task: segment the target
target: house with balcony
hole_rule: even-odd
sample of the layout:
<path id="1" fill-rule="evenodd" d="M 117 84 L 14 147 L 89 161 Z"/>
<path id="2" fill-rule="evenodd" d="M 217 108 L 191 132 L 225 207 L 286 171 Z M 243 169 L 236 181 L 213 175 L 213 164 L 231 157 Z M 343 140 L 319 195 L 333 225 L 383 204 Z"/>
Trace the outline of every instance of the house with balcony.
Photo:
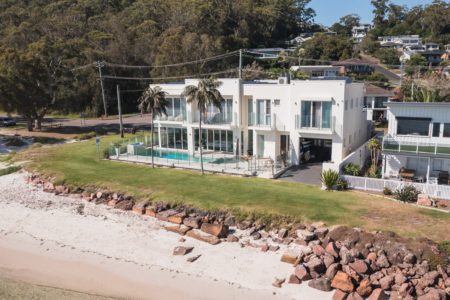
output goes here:
<path id="1" fill-rule="evenodd" d="M 442 60 L 441 56 L 443 52 L 439 50 L 439 46 L 433 43 L 428 43 L 430 44 L 421 45 L 421 44 L 417 45 L 413 45 L 404 47 L 402 57 L 401 55 L 400 60 L 405 62 L 406 61 L 410 60 L 413 55 L 415 54 L 419 54 L 423 56 L 428 62 L 430 64 L 434 65 L 438 65 Z"/>
<path id="2" fill-rule="evenodd" d="M 381 47 L 385 47 L 400 48 L 407 46 L 412 46 L 421 45 L 422 43 L 422 39 L 418 36 L 420 35 L 402 35 L 398 36 L 387 36 L 379 37 L 379 42 Z"/>
<path id="3" fill-rule="evenodd" d="M 290 70 L 296 72 L 300 71 L 309 76 L 312 78 L 318 78 L 337 77 L 342 75 L 344 71 L 342 67 L 337 66 L 325 65 L 316 65 L 306 66 L 303 65 L 299 66 L 291 66 Z"/>
<path id="4" fill-rule="evenodd" d="M 387 134 L 383 139 L 382 147 L 383 175 L 386 178 L 393 178 L 408 181 L 425 182 L 429 184 L 450 184 L 449 178 L 450 166 L 450 103 L 439 103 L 391 102 L 387 104 L 388 108 L 388 119 L 389 125 Z"/>
<path id="5" fill-rule="evenodd" d="M 391 91 L 382 88 L 371 84 L 365 84 L 364 101 L 363 107 L 367 114 L 367 120 L 372 121 L 382 121 L 386 120 L 387 116 L 387 105 L 390 100 L 394 95 Z"/>
<path id="6" fill-rule="evenodd" d="M 372 25 L 370 24 L 362 24 L 358 26 L 354 26 L 352 29 L 352 37 L 355 43 L 361 43 L 364 38 L 367 34 L 372 28 Z"/>
<path id="7" fill-rule="evenodd" d="M 245 159 L 252 158 L 255 163 L 284 161 L 286 167 L 311 162 L 325 162 L 339 166 L 343 158 L 368 140 L 369 130 L 366 114 L 363 110 L 364 84 L 351 82 L 348 78 L 313 80 L 291 80 L 288 76 L 274 80 L 245 81 L 233 78 L 218 79 L 223 84 L 218 88 L 224 99 L 220 109 L 211 106 L 202 117 L 202 152 L 215 157 L 221 156 L 223 160 L 215 162 L 216 166 L 230 157 Z M 188 79 L 179 82 L 158 84 L 166 94 L 169 104 L 166 116 L 155 118 L 155 129 L 158 135 L 158 143 L 156 148 L 165 151 L 165 158 L 174 157 L 178 160 L 199 157 L 199 126 L 200 114 L 195 103 L 187 103 L 182 94 L 186 86 L 198 84 L 199 79 Z"/>

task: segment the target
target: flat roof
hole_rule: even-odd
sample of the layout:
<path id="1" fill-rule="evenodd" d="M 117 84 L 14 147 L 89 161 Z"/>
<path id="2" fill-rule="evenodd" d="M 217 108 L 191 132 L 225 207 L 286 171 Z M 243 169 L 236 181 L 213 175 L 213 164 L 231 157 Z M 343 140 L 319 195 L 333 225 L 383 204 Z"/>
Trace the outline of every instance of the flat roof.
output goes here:
<path id="1" fill-rule="evenodd" d="M 366 88 L 365 95 L 374 95 L 391 97 L 394 96 L 394 93 L 386 89 L 376 86 L 372 84 L 365 84 L 365 90 Z"/>
<path id="2" fill-rule="evenodd" d="M 450 102 L 389 102 L 385 104 L 389 107 L 399 107 L 403 106 L 418 107 L 446 107 L 450 108 Z"/>

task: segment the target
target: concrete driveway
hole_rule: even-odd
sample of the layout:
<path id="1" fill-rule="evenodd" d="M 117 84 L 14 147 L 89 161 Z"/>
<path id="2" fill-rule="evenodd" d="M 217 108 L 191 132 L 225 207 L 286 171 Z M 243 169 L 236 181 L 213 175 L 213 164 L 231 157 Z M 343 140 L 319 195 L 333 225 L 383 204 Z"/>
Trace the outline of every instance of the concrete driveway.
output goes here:
<path id="1" fill-rule="evenodd" d="M 279 180 L 289 181 L 315 185 L 321 185 L 321 181 L 322 163 L 309 163 L 295 167 L 289 170 L 279 177 Z"/>

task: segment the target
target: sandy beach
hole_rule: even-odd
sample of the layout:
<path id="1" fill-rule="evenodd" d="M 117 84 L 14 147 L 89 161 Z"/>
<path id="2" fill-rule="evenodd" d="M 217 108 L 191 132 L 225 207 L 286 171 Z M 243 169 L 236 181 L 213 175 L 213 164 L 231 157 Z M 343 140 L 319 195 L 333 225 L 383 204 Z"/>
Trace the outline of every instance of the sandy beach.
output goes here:
<path id="1" fill-rule="evenodd" d="M 77 197 L 57 196 L 43 192 L 39 188 L 26 184 L 26 173 L 16 173 L 0 177 L 0 276 L 31 283 L 78 291 L 90 294 L 131 299 L 320 299 L 331 299 L 332 293 L 326 293 L 310 288 L 306 284 L 296 285 L 284 284 L 281 289 L 271 286 L 276 278 L 287 278 L 292 272 L 292 265 L 280 262 L 281 251 L 264 253 L 257 249 L 249 247 L 241 248 L 238 243 L 224 243 L 214 246 L 186 237 L 185 243 L 179 242 L 180 235 L 165 231 L 162 227 L 164 223 L 154 218 L 137 216 L 131 212 L 124 212 L 84 201 Z M 172 256 L 172 250 L 179 245 L 194 246 L 193 252 L 185 256 Z M 202 255 L 197 261 L 189 263 L 187 257 Z"/>

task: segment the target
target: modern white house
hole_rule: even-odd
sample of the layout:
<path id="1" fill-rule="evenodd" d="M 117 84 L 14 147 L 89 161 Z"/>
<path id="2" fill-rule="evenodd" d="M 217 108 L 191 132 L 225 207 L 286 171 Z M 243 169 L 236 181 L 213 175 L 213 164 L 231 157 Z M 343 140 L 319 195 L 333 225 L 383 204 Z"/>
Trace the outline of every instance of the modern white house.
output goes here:
<path id="1" fill-rule="evenodd" d="M 364 103 L 363 105 L 364 109 L 367 113 L 367 119 L 370 121 L 382 121 L 387 119 L 387 105 L 391 97 L 393 97 L 393 93 L 390 91 L 374 85 L 370 84 L 366 84 L 365 87 Z"/>
<path id="2" fill-rule="evenodd" d="M 357 43 L 361 43 L 364 38 L 367 34 L 372 28 L 372 25 L 370 24 L 362 24 L 358 26 L 354 26 L 352 29 L 352 34 L 353 40 Z"/>
<path id="3" fill-rule="evenodd" d="M 380 46 L 382 46 L 389 45 L 393 47 L 399 47 L 421 45 L 422 43 L 422 39 L 418 36 L 420 35 L 401 35 L 399 36 L 387 36 L 379 37 Z"/>
<path id="4" fill-rule="evenodd" d="M 313 78 L 337 77 L 343 74 L 344 73 L 343 68 L 338 66 L 324 65 L 311 65 L 305 66 L 301 65 L 303 66 L 291 66 L 290 70 L 295 72 L 300 71 Z"/>
<path id="5" fill-rule="evenodd" d="M 434 65 L 438 65 L 442 60 L 441 56 L 443 52 L 439 50 L 439 46 L 437 44 L 431 43 L 427 43 L 429 44 L 421 45 L 422 44 L 416 45 L 412 45 L 404 47 L 402 56 L 400 58 L 401 61 L 409 61 L 414 54 L 419 54 L 426 58 L 429 63 Z"/>
<path id="6" fill-rule="evenodd" d="M 388 108 L 388 119 L 389 125 L 387 134 L 384 138 L 382 151 L 383 155 L 383 178 L 396 178 L 409 181 L 425 182 L 431 184 L 450 184 L 449 180 L 450 164 L 450 103 L 439 103 L 391 102 L 387 104 Z"/>
<path id="7" fill-rule="evenodd" d="M 367 141 L 370 128 L 363 108 L 364 84 L 351 82 L 349 78 L 332 80 L 290 80 L 287 76 L 274 80 L 245 81 L 233 78 L 217 79 L 223 84 L 218 88 L 224 98 L 221 111 L 211 106 L 206 114 L 202 116 L 202 136 L 203 152 L 211 158 L 206 160 L 215 166 L 227 161 L 227 157 L 244 159 L 250 156 L 256 163 L 284 161 L 285 167 L 310 162 L 325 162 L 329 165 L 339 165 L 346 156 Z M 155 119 L 155 129 L 158 133 L 158 149 L 164 152 L 162 156 L 168 161 L 172 158 L 178 161 L 183 160 L 195 161 L 199 153 L 199 113 L 196 103 L 187 103 L 182 94 L 186 86 L 198 84 L 199 79 L 187 79 L 179 82 L 158 84 L 166 93 L 169 104 L 166 116 Z M 223 158 L 218 162 L 217 157 Z"/>

